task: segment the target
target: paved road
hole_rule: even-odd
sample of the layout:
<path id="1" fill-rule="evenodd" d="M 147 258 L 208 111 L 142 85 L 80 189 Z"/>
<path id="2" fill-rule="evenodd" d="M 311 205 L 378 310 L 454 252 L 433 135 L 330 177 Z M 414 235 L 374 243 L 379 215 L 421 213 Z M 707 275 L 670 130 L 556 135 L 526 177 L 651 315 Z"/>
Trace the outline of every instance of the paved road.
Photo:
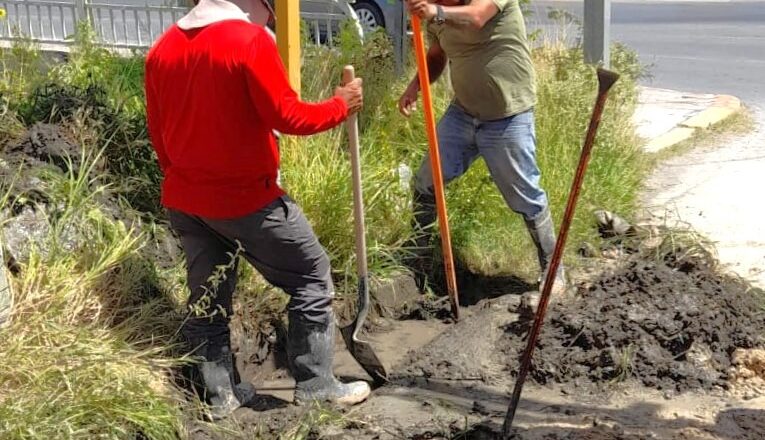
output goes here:
<path id="1" fill-rule="evenodd" d="M 642 62 L 652 64 L 651 71 L 653 79 L 645 81 L 647 85 L 697 92 L 708 92 L 732 94 L 740 97 L 748 104 L 765 109 L 765 84 L 762 74 L 765 69 L 765 1 L 727 2 L 618 2 L 612 4 L 612 37 L 627 44 L 638 51 Z M 549 7 L 564 8 L 581 16 L 581 2 L 557 2 L 535 1 L 533 8 L 535 14 L 530 20 L 530 27 L 539 22 L 549 25 L 549 21 L 544 18 Z"/>
<path id="2" fill-rule="evenodd" d="M 732 270 L 765 288 L 765 236 L 762 232 L 762 220 L 765 216 L 765 205 L 760 194 L 765 185 L 765 82 L 762 78 L 765 70 L 765 1 L 715 3 L 695 2 L 645 2 L 613 3 L 612 36 L 636 49 L 642 61 L 651 64 L 652 79 L 644 81 L 646 85 L 692 92 L 733 94 L 754 110 L 757 126 L 753 132 L 743 136 L 730 136 L 713 145 L 709 145 L 663 163 L 648 180 L 643 198 L 645 206 L 671 223 L 676 221 L 685 222 L 717 243 L 720 260 Z M 537 21 L 549 33 L 549 21 L 542 18 L 548 5 L 581 13 L 581 5 L 569 2 L 538 2 L 535 6 Z"/>

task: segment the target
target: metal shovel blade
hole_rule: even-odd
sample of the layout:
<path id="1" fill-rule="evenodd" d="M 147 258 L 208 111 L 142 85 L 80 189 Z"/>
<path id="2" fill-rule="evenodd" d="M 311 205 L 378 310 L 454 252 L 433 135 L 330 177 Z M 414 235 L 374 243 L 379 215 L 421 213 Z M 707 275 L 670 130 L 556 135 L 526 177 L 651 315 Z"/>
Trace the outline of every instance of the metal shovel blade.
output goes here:
<path id="1" fill-rule="evenodd" d="M 354 358 L 374 381 L 375 385 L 380 385 L 388 381 L 388 376 L 385 368 L 368 342 L 359 339 L 359 333 L 362 328 L 370 307 L 370 298 L 367 278 L 361 278 L 359 282 L 358 290 L 359 294 L 356 319 L 347 326 L 340 328 L 342 336 L 349 351 Z"/>

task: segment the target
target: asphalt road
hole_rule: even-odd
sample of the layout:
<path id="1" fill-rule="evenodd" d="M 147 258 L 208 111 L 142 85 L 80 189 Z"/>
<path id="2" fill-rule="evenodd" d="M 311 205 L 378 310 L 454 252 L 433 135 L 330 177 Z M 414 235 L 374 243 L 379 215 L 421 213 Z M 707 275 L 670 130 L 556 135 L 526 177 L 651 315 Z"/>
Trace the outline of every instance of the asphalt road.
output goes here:
<path id="1" fill-rule="evenodd" d="M 739 97 L 748 105 L 765 109 L 765 82 L 762 75 L 765 70 L 765 1 L 723 2 L 702 2 L 694 1 L 672 2 L 667 1 L 655 2 L 612 2 L 612 38 L 625 43 L 637 51 L 642 62 L 650 65 L 651 78 L 644 81 L 645 85 L 694 92 L 731 94 Z M 582 2 L 561 2 L 533 1 L 533 14 L 528 19 L 530 27 L 542 26 L 548 32 L 555 28 L 546 17 L 549 7 L 566 9 L 581 17 Z"/>

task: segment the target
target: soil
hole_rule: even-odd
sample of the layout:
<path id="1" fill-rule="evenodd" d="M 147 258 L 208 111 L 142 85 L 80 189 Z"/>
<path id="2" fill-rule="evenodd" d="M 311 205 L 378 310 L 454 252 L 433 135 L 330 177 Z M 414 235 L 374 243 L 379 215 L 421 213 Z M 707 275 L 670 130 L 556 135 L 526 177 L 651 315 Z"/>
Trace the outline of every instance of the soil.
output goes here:
<path id="1" fill-rule="evenodd" d="M 81 155 L 80 147 L 69 139 L 63 132 L 60 126 L 52 124 L 38 123 L 29 128 L 19 141 L 6 148 L 4 155 L 9 162 L 16 163 L 22 162 L 32 166 L 49 163 L 57 167 L 65 173 L 70 170 L 70 164 L 74 166 L 72 171 L 76 171 Z"/>
<path id="2" fill-rule="evenodd" d="M 590 285 L 580 287 L 577 297 L 564 306 L 552 309 L 537 346 L 531 376 L 538 383 L 571 383 L 575 385 L 606 384 L 611 381 L 634 377 L 647 387 L 680 392 L 695 389 L 729 388 L 728 371 L 731 366 L 731 355 L 738 349 L 749 349 L 765 346 L 765 317 L 762 298 L 752 293 L 746 283 L 717 275 L 704 261 L 656 262 L 636 258 L 619 271 L 604 276 Z M 498 343 L 509 358 L 520 355 L 526 343 L 521 338 L 528 326 L 520 322 L 506 327 L 510 337 L 503 337 Z"/>
<path id="3" fill-rule="evenodd" d="M 765 429 L 764 317 L 761 297 L 740 279 L 720 275 L 709 261 L 674 257 L 659 261 L 632 254 L 596 277 L 578 283 L 575 294 L 552 303 L 515 421 L 513 438 L 526 440 L 691 439 L 709 440 L 760 439 Z M 510 284 L 505 295 L 494 282 L 487 297 L 463 309 L 463 318 L 455 324 L 443 314 L 448 305 L 444 300 L 424 301 L 401 309 L 383 325 L 374 326 L 368 337 L 392 375 L 390 383 L 374 391 L 368 402 L 350 409 L 336 408 L 334 423 L 322 423 L 310 418 L 310 411 L 290 405 L 292 382 L 281 368 L 270 368 L 271 379 L 258 375 L 256 386 L 265 396 L 258 409 L 239 409 L 233 420 L 247 432 L 257 432 L 270 439 L 296 426 L 303 426 L 308 438 L 356 439 L 499 439 L 510 390 L 530 322 L 517 313 L 521 301 L 517 284 Z M 349 378 L 366 378 L 340 344 L 336 356 L 336 374 Z M 230 438 L 205 432 L 192 438 Z M 266 363 L 256 369 L 268 370 Z"/>

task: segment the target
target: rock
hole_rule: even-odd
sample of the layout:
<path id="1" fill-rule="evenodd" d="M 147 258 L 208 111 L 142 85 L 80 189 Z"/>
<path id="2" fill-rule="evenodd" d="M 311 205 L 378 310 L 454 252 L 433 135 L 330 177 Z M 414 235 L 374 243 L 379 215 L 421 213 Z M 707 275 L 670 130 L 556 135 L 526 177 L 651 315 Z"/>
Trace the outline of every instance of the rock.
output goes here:
<path id="1" fill-rule="evenodd" d="M 625 236 L 634 232 L 632 225 L 622 218 L 608 211 L 602 210 L 594 212 L 600 235 L 604 238 L 609 238 Z"/>
<path id="2" fill-rule="evenodd" d="M 395 311 L 414 304 L 422 298 L 415 281 L 413 277 L 407 273 L 392 276 L 390 279 L 379 281 L 375 279 L 370 287 L 371 293 L 374 299 L 374 303 L 382 316 L 390 316 L 395 315 Z"/>
<path id="3" fill-rule="evenodd" d="M 525 293 L 521 295 L 520 303 L 516 312 L 520 315 L 521 319 L 529 320 L 534 318 L 536 313 L 537 308 L 541 297 L 540 293 L 535 291 L 531 291 Z"/>
<path id="4" fill-rule="evenodd" d="M 3 228 L 3 235 L 8 258 L 21 263 L 28 261 L 32 251 L 36 250 L 46 257 L 50 251 L 51 242 L 51 231 L 47 213 L 43 211 L 42 207 L 24 206 L 18 215 L 9 218 Z M 85 240 L 75 223 L 67 222 L 59 232 L 56 243 L 63 251 L 72 251 Z"/>
<path id="5" fill-rule="evenodd" d="M 728 373 L 732 381 L 744 381 L 756 379 L 765 380 L 765 349 L 743 349 L 739 348 L 734 351 L 731 357 L 731 362 L 732 366 Z"/>
<path id="6" fill-rule="evenodd" d="M 579 255 L 586 258 L 594 258 L 600 256 L 600 251 L 593 245 L 591 243 L 585 242 L 580 247 L 578 250 Z"/>
<path id="7" fill-rule="evenodd" d="M 43 253 L 47 253 L 47 244 L 45 242 L 49 234 L 50 226 L 44 214 L 40 209 L 36 209 L 31 206 L 25 206 L 19 214 L 8 219 L 3 229 L 4 243 L 10 257 L 20 262 L 24 262 L 28 261 L 32 249 L 36 248 Z"/>

